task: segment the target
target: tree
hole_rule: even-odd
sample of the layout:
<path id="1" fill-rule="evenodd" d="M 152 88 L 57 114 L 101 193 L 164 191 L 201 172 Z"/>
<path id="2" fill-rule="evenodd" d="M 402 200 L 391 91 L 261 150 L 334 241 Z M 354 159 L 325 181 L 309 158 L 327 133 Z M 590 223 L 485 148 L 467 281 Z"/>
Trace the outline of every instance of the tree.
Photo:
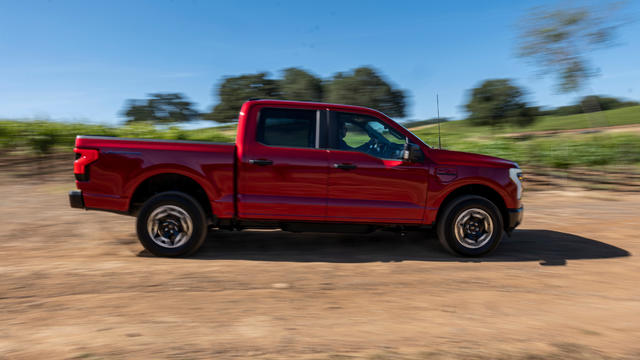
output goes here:
<path id="1" fill-rule="evenodd" d="M 627 22 L 617 18 L 615 14 L 619 9 L 618 4 L 606 4 L 598 6 L 585 6 L 562 8 L 539 7 L 534 9 L 521 21 L 523 25 L 519 37 L 518 56 L 531 60 L 540 70 L 542 74 L 555 74 L 557 78 L 557 86 L 560 92 L 565 93 L 580 90 L 596 72 L 587 58 L 587 54 L 595 50 L 611 46 L 617 29 Z"/>
<path id="2" fill-rule="evenodd" d="M 561 116 L 586 113 L 594 112 L 602 110 L 611 110 L 626 107 L 640 105 L 640 102 L 599 95 L 588 95 L 590 96 L 585 96 L 579 99 L 573 104 L 545 110 L 540 110 L 538 114 L 540 116 L 552 115 L 557 116 Z"/>
<path id="3" fill-rule="evenodd" d="M 275 99 L 280 98 L 279 81 L 267 78 L 268 73 L 257 73 L 255 74 L 247 74 L 235 77 L 227 77 L 219 86 L 217 90 L 217 95 L 220 101 L 213 109 L 210 113 L 204 115 L 203 118 L 209 120 L 213 120 L 217 122 L 228 122 L 237 121 L 239 111 L 242 104 L 250 98 L 268 98 Z"/>
<path id="4" fill-rule="evenodd" d="M 480 86 L 472 90 L 470 99 L 466 106 L 467 111 L 470 113 L 469 119 L 475 125 L 489 125 L 493 127 L 509 123 L 521 126 L 527 125 L 534 121 L 535 117 L 535 110 L 527 106 L 527 104 L 524 100 L 524 90 L 512 84 L 512 81 L 508 79 L 494 79 L 484 81 Z"/>
<path id="5" fill-rule="evenodd" d="M 403 117 L 406 103 L 403 91 L 393 88 L 372 69 L 367 67 L 361 67 L 350 73 L 338 73 L 330 80 L 325 82 L 304 70 L 296 68 L 283 69 L 283 79 L 269 79 L 267 73 L 248 74 L 235 77 L 226 77 L 216 90 L 220 102 L 214 107 L 210 113 L 203 115 L 204 119 L 220 122 L 227 122 L 236 121 L 239 110 L 243 102 L 251 98 L 276 99 L 331 102 L 365 106 L 378 109 L 392 116 Z"/>
<path id="6" fill-rule="evenodd" d="M 322 86 L 322 80 L 307 72 L 301 69 L 295 68 L 288 68 L 283 70 L 283 78 L 279 80 L 280 96 L 282 99 L 306 101 L 323 101 Z"/>
<path id="7" fill-rule="evenodd" d="M 154 123 L 165 124 L 190 121 L 195 119 L 199 116 L 199 112 L 193 108 L 193 103 L 187 100 L 182 94 L 176 93 L 157 93 L 149 95 L 150 99 L 139 100 L 137 99 L 128 100 L 124 114 L 127 118 L 127 123 L 149 121 Z"/>
<path id="8" fill-rule="evenodd" d="M 584 112 L 593 112 L 601 110 L 610 110 L 624 107 L 640 105 L 640 103 L 633 101 L 629 101 L 617 98 L 604 96 L 594 95 L 590 95 L 582 98 L 580 101 L 581 106 Z"/>
<path id="9" fill-rule="evenodd" d="M 339 103 L 369 107 L 374 108 L 394 117 L 405 117 L 406 96 L 402 90 L 395 89 L 380 76 L 374 69 L 367 67 L 361 67 L 354 70 L 350 73 L 338 73 L 325 85 L 325 101 Z"/>

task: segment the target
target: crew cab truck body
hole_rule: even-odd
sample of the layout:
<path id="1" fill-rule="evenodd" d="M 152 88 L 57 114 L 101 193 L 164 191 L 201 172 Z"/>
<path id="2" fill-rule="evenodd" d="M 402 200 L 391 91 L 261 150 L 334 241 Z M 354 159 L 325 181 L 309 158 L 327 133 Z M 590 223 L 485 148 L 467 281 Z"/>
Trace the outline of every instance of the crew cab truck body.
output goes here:
<path id="1" fill-rule="evenodd" d="M 434 227 L 444 248 L 455 254 L 480 257 L 496 248 L 504 232 L 511 232 L 522 220 L 521 171 L 514 162 L 482 155 L 435 149 L 428 146 L 410 132 L 380 112 L 363 107 L 318 103 L 272 100 L 251 100 L 242 105 L 235 144 L 78 136 L 76 140 L 74 170 L 78 190 L 69 194 L 71 207 L 108 211 L 137 216 L 137 232 L 142 245 L 152 253 L 162 256 L 179 256 L 197 251 L 210 227 L 233 229 L 273 227 L 291 231 L 365 232 L 381 228 L 405 229 Z"/>

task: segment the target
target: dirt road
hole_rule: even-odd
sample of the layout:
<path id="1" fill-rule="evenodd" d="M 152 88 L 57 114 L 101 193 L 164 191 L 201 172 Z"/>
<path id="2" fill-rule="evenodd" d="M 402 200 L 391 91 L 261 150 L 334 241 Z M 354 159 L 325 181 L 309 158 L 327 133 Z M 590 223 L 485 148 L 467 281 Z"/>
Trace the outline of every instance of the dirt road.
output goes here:
<path id="1" fill-rule="evenodd" d="M 0 359 L 114 358 L 263 359 L 441 359 L 460 358 L 497 359 L 577 359 L 640 358 L 640 263 L 635 255 L 640 253 L 640 194 L 595 192 L 527 192 L 525 222 L 491 257 L 474 260 L 456 259 L 443 252 L 429 234 L 411 233 L 404 237 L 384 232 L 367 235 L 294 234 L 274 231 L 213 232 L 199 255 L 186 259 L 153 258 L 141 250 L 134 233 L 134 219 L 107 213 L 70 210 L 65 192 L 74 186 L 70 179 L 23 180 L 2 175 L 0 183 Z"/>

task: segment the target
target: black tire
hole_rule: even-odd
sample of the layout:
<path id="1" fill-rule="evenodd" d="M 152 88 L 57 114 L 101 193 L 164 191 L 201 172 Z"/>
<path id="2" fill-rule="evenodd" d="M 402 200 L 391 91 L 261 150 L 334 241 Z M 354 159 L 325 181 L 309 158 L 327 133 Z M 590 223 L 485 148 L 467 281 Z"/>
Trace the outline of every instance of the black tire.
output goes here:
<path id="1" fill-rule="evenodd" d="M 502 215 L 496 205 L 484 197 L 471 195 L 465 195 L 455 199 L 445 207 L 437 222 L 437 235 L 440 242 L 443 247 L 452 254 L 471 257 L 478 257 L 488 254 L 497 248 L 503 236 L 504 230 Z M 463 215 L 466 211 L 472 209 L 478 209 L 488 215 L 491 221 L 492 231 L 488 239 L 480 242 L 481 246 L 475 247 L 480 244 L 465 244 L 464 236 L 462 236 L 463 240 L 459 240 L 460 236 L 456 236 L 455 223 L 459 216 Z M 487 233 L 485 229 L 482 225 L 483 230 Z"/>
<path id="2" fill-rule="evenodd" d="M 146 250 L 157 256 L 168 257 L 175 257 L 192 254 L 200 248 L 206 238 L 207 230 L 207 224 L 205 214 L 202 208 L 197 201 L 190 196 L 180 192 L 163 192 L 152 197 L 146 201 L 138 213 L 136 226 L 138 238 L 140 242 Z M 186 236 L 186 230 L 182 240 L 177 243 L 175 247 L 168 247 L 173 245 L 162 246 L 154 240 L 148 228 L 148 220 L 155 210 L 162 207 L 173 209 L 187 214 L 191 221 L 191 232 L 190 236 Z M 164 218 L 172 221 L 170 215 Z M 174 221 L 173 224 L 179 224 L 181 221 Z M 182 226 L 176 225 L 182 230 Z"/>

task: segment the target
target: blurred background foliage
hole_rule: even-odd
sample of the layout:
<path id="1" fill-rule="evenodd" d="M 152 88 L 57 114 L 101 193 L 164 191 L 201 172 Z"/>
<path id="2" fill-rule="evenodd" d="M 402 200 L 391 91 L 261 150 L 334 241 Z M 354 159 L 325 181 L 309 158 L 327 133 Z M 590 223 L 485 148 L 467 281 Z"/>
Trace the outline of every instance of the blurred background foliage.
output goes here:
<path id="1" fill-rule="evenodd" d="M 250 98 L 265 99 L 279 99 L 338 103 L 370 107 L 384 112 L 393 117 L 405 117 L 406 95 L 403 90 L 395 88 L 380 75 L 378 71 L 370 67 L 363 66 L 348 72 L 339 72 L 329 79 L 322 79 L 305 70 L 293 67 L 282 70 L 282 78 L 273 79 L 266 73 L 246 74 L 238 76 L 226 77 L 218 86 L 213 96 L 219 98 L 219 103 L 213 107 L 210 112 L 202 114 L 203 119 L 216 121 L 220 123 L 233 122 L 237 120 L 238 111 L 243 102 Z"/>
<path id="2" fill-rule="evenodd" d="M 592 113 L 585 113 L 561 116 L 555 115 L 535 116 L 536 121 L 524 126 L 516 122 L 497 127 L 476 124 L 473 119 L 441 122 L 442 145 L 445 149 L 474 152 L 511 159 L 523 165 L 535 165 L 562 168 L 608 165 L 640 165 L 640 105 Z M 141 138 L 228 142 L 234 141 L 236 128 L 235 124 L 192 130 L 182 129 L 176 126 L 157 126 L 150 122 L 136 122 L 117 127 L 43 121 L 22 121 L 0 120 L 0 153 L 4 155 L 45 154 L 61 151 L 68 151 L 72 148 L 77 134 Z M 437 125 L 433 119 L 405 124 L 418 136 L 431 146 L 437 143 Z M 595 114 L 599 116 L 595 119 L 589 119 Z M 584 126 L 593 123 L 594 127 Z"/>
<path id="3" fill-rule="evenodd" d="M 598 3 L 562 3 L 558 5 L 542 6 L 531 9 L 519 22 L 519 27 L 517 55 L 530 61 L 542 75 L 551 75 L 555 77 L 557 90 L 562 93 L 575 92 L 585 87 L 590 78 L 598 74 L 597 68 L 590 61 L 588 55 L 594 51 L 604 49 L 615 45 L 615 40 L 618 30 L 631 21 L 628 17 L 624 16 L 625 1 L 613 2 L 602 1 Z"/>
<path id="4" fill-rule="evenodd" d="M 469 113 L 469 120 L 475 125 L 488 125 L 494 127 L 504 125 L 508 123 L 521 126 L 525 126 L 531 124 L 535 118 L 535 110 L 527 105 L 524 99 L 524 90 L 512 84 L 512 81 L 508 79 L 495 79 L 484 81 L 480 86 L 472 90 L 469 102 L 467 103 L 466 108 Z"/>
<path id="5" fill-rule="evenodd" d="M 127 101 L 127 106 L 124 114 L 127 118 L 127 123 L 140 122 L 150 122 L 160 124 L 177 123 L 186 122 L 194 120 L 199 116 L 199 112 L 194 109 L 194 104 L 187 100 L 184 95 L 177 93 L 157 93 L 150 94 L 150 98 L 142 100 L 132 99 Z"/>

